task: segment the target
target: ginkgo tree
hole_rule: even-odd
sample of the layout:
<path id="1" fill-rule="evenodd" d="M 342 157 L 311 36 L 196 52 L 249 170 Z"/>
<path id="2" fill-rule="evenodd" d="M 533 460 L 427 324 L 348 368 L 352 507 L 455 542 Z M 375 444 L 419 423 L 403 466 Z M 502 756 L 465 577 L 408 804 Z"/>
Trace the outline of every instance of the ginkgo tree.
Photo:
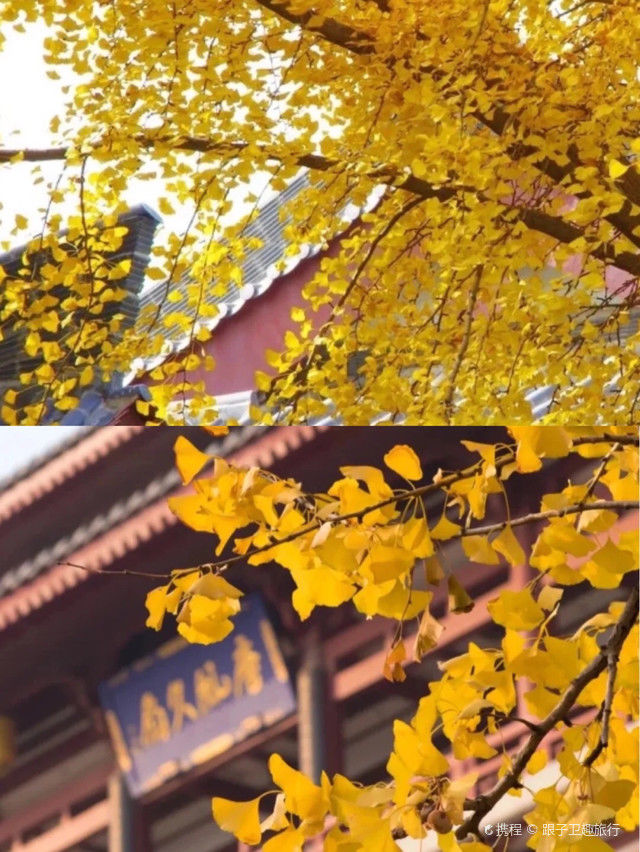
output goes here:
<path id="1" fill-rule="evenodd" d="M 534 576 L 525 586 L 501 590 L 487 606 L 491 620 L 502 629 L 497 647 L 482 647 L 470 640 L 466 653 L 440 663 L 441 679 L 428 683 L 410 722 L 395 720 L 386 778 L 366 787 L 340 774 L 313 780 L 275 754 L 268 760 L 274 788 L 248 803 L 213 798 L 213 819 L 243 842 L 273 852 L 301 850 L 308 839 L 323 833 L 324 848 L 333 852 L 398 849 L 398 839 L 436 837 L 444 852 L 490 850 L 492 841 L 483 835 L 481 822 L 506 795 L 519 796 L 528 779 L 545 768 L 544 741 L 552 733 L 561 740 L 553 782 L 538 789 L 523 819 L 538 829 L 549 823 L 581 826 L 614 823 L 623 831 L 633 831 L 637 824 L 638 762 L 638 590 L 623 579 L 638 566 L 638 530 L 617 529 L 621 515 L 638 508 L 638 433 L 622 428 L 511 427 L 508 441 L 496 444 L 462 441 L 474 460 L 467 468 L 439 472 L 427 482 L 415 449 L 400 443 L 386 452 L 380 466 L 346 465 L 325 493 L 308 493 L 301 483 L 255 467 L 242 469 L 198 450 L 181 435 L 175 443 L 177 465 L 185 485 L 193 481 L 193 492 L 169 498 L 170 509 L 190 528 L 214 534 L 215 559 L 209 564 L 174 571 L 164 584 L 147 594 L 148 626 L 159 630 L 167 614 L 175 615 L 179 633 L 190 642 L 217 642 L 233 630 L 233 618 L 242 605 L 242 592 L 224 576 L 232 565 L 240 578 L 245 567 L 288 571 L 295 585 L 291 603 L 303 621 L 315 607 L 353 606 L 361 615 L 391 619 L 398 626 L 383 669 L 390 682 L 404 680 L 404 667 L 438 647 L 442 626 L 430 610 L 434 593 L 442 584 L 448 591 L 449 612 L 462 619 L 475 604 L 442 549 L 459 539 L 469 563 L 522 565 L 527 559 Z M 508 497 L 550 459 L 582 457 L 587 474 L 542 497 L 539 511 L 512 517 Z M 473 789 L 478 773 L 452 772 L 453 764 L 471 759 L 481 763 L 499 754 L 486 738 L 514 719 L 523 725 L 526 736 L 516 752 L 503 747 L 496 785 L 479 794 Z M 588 617 L 568 636 L 554 628 L 566 588 L 580 584 L 597 589 L 619 589 L 618 598 Z M 611 847 L 594 832 L 550 835 L 534 830 L 528 845 L 544 852 L 563 850 L 603 852 Z M 529 554 L 524 553 L 515 531 L 528 525 L 537 534 Z M 418 624 L 412 649 L 403 640 L 403 629 L 412 620 Z M 488 522 L 487 505 L 503 504 L 503 518 Z M 436 733 L 449 744 L 445 754 L 432 741 Z M 436 495 L 442 499 L 439 510 L 428 509 Z"/>
<path id="2" fill-rule="evenodd" d="M 201 0 L 39 0 L 4 0 L 0 14 L 0 38 L 16 39 L 35 19 L 49 27 L 44 58 L 66 92 L 67 106 L 51 123 L 49 146 L 0 147 L 5 170 L 59 161 L 62 170 L 50 189 L 40 231 L 34 238 L 22 213 L 8 224 L 16 240 L 31 237 L 20 273 L 4 278 L 0 316 L 5 333 L 20 330 L 19 341 L 33 361 L 4 393 L 5 421 L 38 423 L 48 401 L 66 412 L 95 378 L 149 367 L 154 416 L 171 420 L 176 411 L 211 423 L 217 409 L 203 382 L 189 381 L 195 368 L 214 369 L 201 348 L 216 309 L 204 294 L 229 292 L 243 283 L 243 260 L 260 241 L 246 229 L 261 199 L 252 178 L 277 193 L 306 168 L 310 185 L 285 206 L 287 257 L 332 245 L 292 311 L 294 325 L 254 380 L 262 402 L 251 410 L 255 421 L 301 422 L 330 410 L 349 424 L 403 418 L 406 423 L 530 422 L 530 392 L 547 385 L 554 388 L 546 423 L 572 422 L 577 409 L 584 423 L 637 422 L 640 395 L 637 311 L 640 267 L 640 85 L 638 75 L 640 23 L 633 0 Z M 119 337 L 118 303 L 126 270 L 108 262 L 122 235 L 114 225 L 132 181 L 161 181 L 159 211 L 187 210 L 192 217 L 185 233 L 171 233 L 155 254 L 147 275 L 167 285 L 155 304 Z"/>

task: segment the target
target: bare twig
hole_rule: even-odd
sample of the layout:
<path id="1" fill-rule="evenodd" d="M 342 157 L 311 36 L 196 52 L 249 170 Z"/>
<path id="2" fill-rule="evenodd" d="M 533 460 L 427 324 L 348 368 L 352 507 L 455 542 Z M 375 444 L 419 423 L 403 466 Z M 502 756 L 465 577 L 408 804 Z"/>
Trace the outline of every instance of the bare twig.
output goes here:
<path id="1" fill-rule="evenodd" d="M 583 497 L 583 501 L 587 501 L 593 493 L 597 485 L 605 470 L 607 464 L 615 452 L 621 448 L 620 442 L 615 442 L 607 453 L 603 458 L 601 463 L 591 479 L 584 496 Z"/>
<path id="2" fill-rule="evenodd" d="M 134 576 L 146 578 L 151 578 L 155 580 L 163 579 L 165 575 L 122 569 L 118 570 L 97 568 L 68 561 L 60 561 L 55 564 L 59 565 L 73 567 L 84 571 L 88 573 L 95 574 Z"/>

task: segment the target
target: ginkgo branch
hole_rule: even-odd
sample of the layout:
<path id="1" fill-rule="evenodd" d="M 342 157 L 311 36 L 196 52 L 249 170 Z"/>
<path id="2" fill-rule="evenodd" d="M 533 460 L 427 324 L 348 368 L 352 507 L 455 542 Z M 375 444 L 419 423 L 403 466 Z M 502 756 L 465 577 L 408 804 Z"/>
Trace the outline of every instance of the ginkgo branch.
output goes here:
<path id="1" fill-rule="evenodd" d="M 600 500 L 590 503 L 581 502 L 562 508 L 543 511 L 479 527 L 463 529 L 455 538 L 476 535 L 485 535 L 500 531 L 508 526 L 514 527 L 569 515 L 579 514 L 586 510 L 601 510 L 610 509 L 623 511 L 637 509 L 640 505 L 640 501 L 626 500 Z"/>
<path id="2" fill-rule="evenodd" d="M 474 283 L 469 294 L 469 304 L 467 310 L 463 335 L 454 365 L 450 375 L 448 388 L 444 403 L 444 410 L 449 423 L 452 413 L 453 400 L 455 394 L 457 378 L 469 346 L 474 315 L 478 294 L 480 287 L 484 265 L 479 265 L 476 271 Z"/>
<path id="3" fill-rule="evenodd" d="M 144 572 L 127 569 L 112 569 L 98 568 L 69 561 L 57 561 L 56 565 L 73 567 L 92 574 L 107 575 L 112 575 L 133 576 L 157 580 L 163 578 L 162 574 L 155 574 L 148 572 Z"/>
<path id="4" fill-rule="evenodd" d="M 480 527 L 462 529 L 449 540 L 455 540 L 468 536 L 485 535 L 502 530 L 507 526 L 514 527 L 549 519 L 581 513 L 586 510 L 613 510 L 626 511 L 640 508 L 640 501 L 626 500 L 600 500 L 587 504 L 583 502 L 559 509 L 538 512 Z M 98 573 L 125 574 L 155 578 L 170 577 L 178 573 L 197 570 L 219 571 L 231 564 L 247 560 L 252 556 L 268 551 L 280 545 L 294 541 L 311 532 L 319 529 L 326 520 L 316 520 L 304 525 L 283 538 L 274 540 L 267 544 L 250 549 L 246 553 L 228 557 L 177 572 L 173 571 L 166 574 L 147 574 L 140 572 L 92 569 L 79 565 L 73 566 Z M 358 519 L 369 513 L 399 500 L 410 500 L 440 488 L 432 485 L 410 490 L 363 509 L 338 515 L 330 519 L 332 524 L 338 524 L 353 519 Z M 72 565 L 74 563 L 56 563 Z"/>
<path id="5" fill-rule="evenodd" d="M 614 694 L 614 685 L 617 672 L 618 654 L 619 650 L 612 649 L 607 656 L 607 666 L 608 672 L 606 692 L 600 713 L 601 719 L 601 732 L 597 743 L 583 762 L 584 767 L 588 769 L 608 746 L 609 730 L 609 724 Z"/>
<path id="6" fill-rule="evenodd" d="M 394 167 L 381 166 L 372 168 L 362 174 L 370 179 L 411 193 L 425 199 L 435 198 L 442 202 L 449 201 L 461 193 L 471 193 L 481 203 L 489 200 L 484 193 L 471 186 L 453 183 L 436 186 L 412 174 L 407 175 Z M 525 205 L 513 205 L 503 201 L 492 199 L 493 203 L 501 205 L 507 214 L 515 215 L 529 229 L 543 234 L 563 244 L 570 244 L 584 236 L 584 229 L 562 218 Z M 138 137 L 134 140 L 144 148 L 170 144 L 173 149 L 183 151 L 228 154 L 238 154 L 247 147 L 247 143 L 214 141 L 196 137 L 181 137 L 177 139 L 167 139 L 159 137 Z M 634 276 L 640 276 L 640 255 L 627 251 L 616 252 L 609 242 L 592 247 L 590 254 L 599 260 L 628 272 Z M 22 160 L 37 161 L 64 159 L 70 149 L 60 147 L 45 149 L 0 149 L 0 162 L 6 162 L 22 154 Z M 294 161 L 301 167 L 324 172 L 340 167 L 345 168 L 347 164 L 316 154 L 305 153 L 295 156 Z M 281 160 L 283 156 L 277 151 L 263 148 L 262 152 L 268 159 Z"/>
<path id="7" fill-rule="evenodd" d="M 480 472 L 485 463 L 482 459 L 468 467 L 437 478 L 432 482 L 399 492 L 376 503 L 354 511 L 335 515 L 328 519 L 313 519 L 282 538 L 275 538 L 266 544 L 250 549 L 245 553 L 228 556 L 223 559 L 164 574 L 157 574 L 120 570 L 100 570 L 69 562 L 58 562 L 95 573 L 131 575 L 156 579 L 169 578 L 176 575 L 197 570 L 220 572 L 232 564 L 245 561 L 254 555 L 266 552 L 280 545 L 295 541 L 311 532 L 318 530 L 328 520 L 335 525 L 354 519 L 360 519 L 367 514 L 399 501 L 410 501 L 441 491 L 446 492 L 447 488 Z M 624 511 L 636 509 L 640 506 L 640 501 L 628 500 L 599 500 L 588 503 L 584 496 L 578 503 L 558 509 L 537 512 L 479 527 L 461 529 L 452 539 L 460 539 L 467 536 L 484 535 L 499 531 L 508 526 L 514 527 L 565 516 L 579 514 L 587 510 L 613 510 Z M 638 446 L 640 439 L 634 435 L 612 435 L 605 434 L 598 436 L 580 436 L 573 439 L 573 446 L 608 443 L 620 446 Z M 508 447 L 494 462 L 497 474 L 515 459 L 515 448 Z M 312 505 L 306 508 L 313 509 Z"/>
<path id="8" fill-rule="evenodd" d="M 608 462 L 616 452 L 620 449 L 621 445 L 618 441 L 612 445 L 610 449 L 604 457 L 601 462 L 590 481 L 583 497 L 583 502 L 589 499 L 593 493 L 607 467 Z"/>
<path id="9" fill-rule="evenodd" d="M 479 836 L 479 823 L 502 798 L 507 792 L 517 786 L 528 762 L 535 753 L 545 736 L 560 722 L 566 718 L 583 689 L 606 669 L 610 659 L 617 659 L 623 644 L 638 617 L 638 588 L 632 588 L 624 609 L 605 647 L 572 681 L 553 710 L 539 724 L 539 730 L 533 731 L 524 746 L 514 758 L 512 767 L 495 785 L 489 792 L 465 802 L 465 808 L 473 811 L 472 815 L 463 822 L 456 831 L 456 835 L 459 839 L 466 838 L 468 834 Z"/>
<path id="10" fill-rule="evenodd" d="M 291 23 L 322 36 L 328 42 L 359 55 L 369 55 L 376 52 L 375 39 L 362 31 L 357 31 L 325 16 L 319 16 L 311 10 L 303 12 L 292 12 L 288 3 L 275 0 L 257 0 L 258 4 Z M 577 168 L 584 165 L 575 154 L 573 147 L 569 146 L 567 165 L 561 166 L 548 156 L 542 156 L 534 146 L 524 144 L 520 139 L 506 147 L 506 154 L 515 161 L 528 156 L 539 156 L 533 165 L 558 185 Z M 499 137 L 510 124 L 517 128 L 519 124 L 501 105 L 495 105 L 488 115 L 478 109 L 471 111 L 472 116 Z M 603 217 L 636 245 L 640 245 L 640 239 L 633 230 L 639 225 L 638 217 L 626 217 L 619 212 Z M 633 204 L 640 204 L 640 186 L 632 168 L 628 170 L 615 184 Z M 423 64 L 419 70 L 421 74 L 429 76 L 438 81 L 444 73 L 434 66 Z M 533 64 L 532 74 L 539 66 L 530 56 L 528 61 Z M 590 192 L 578 192 L 577 197 L 590 197 Z M 386 3 L 378 2 L 379 7 L 385 12 Z M 309 25 L 309 19 L 322 21 L 314 25 Z M 424 40 L 425 36 L 418 31 L 417 40 Z"/>

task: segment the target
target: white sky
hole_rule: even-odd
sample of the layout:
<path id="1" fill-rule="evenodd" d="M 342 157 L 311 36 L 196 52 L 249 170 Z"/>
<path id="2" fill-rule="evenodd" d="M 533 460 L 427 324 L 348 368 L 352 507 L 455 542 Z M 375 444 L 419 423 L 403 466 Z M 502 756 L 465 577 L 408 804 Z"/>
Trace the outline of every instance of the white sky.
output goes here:
<path id="1" fill-rule="evenodd" d="M 1 433 L 3 450 L 0 454 L 0 489 L 4 480 L 13 475 L 40 456 L 71 440 L 83 431 L 90 431 L 91 427 L 66 427 L 48 426 L 16 427 L 4 426 Z"/>
<path id="2" fill-rule="evenodd" d="M 46 31 L 43 25 L 32 25 L 25 34 L 20 35 L 7 30 L 7 39 L 0 52 L 0 77 L 3 81 L 0 91 L 0 143 L 2 147 L 13 148 L 22 146 L 41 147 L 48 143 L 48 124 L 61 100 L 60 81 L 52 81 L 46 76 L 44 63 L 42 59 L 42 40 Z M 0 168 L 0 242 L 11 238 L 10 232 L 15 224 L 15 214 L 20 213 L 27 216 L 35 231 L 38 225 L 37 208 L 46 203 L 45 184 L 36 187 L 32 185 L 29 164 L 2 164 Z M 44 174 L 55 179 L 60 164 L 45 164 Z M 21 128 L 20 134 L 12 133 L 17 128 Z"/>
<path id="3" fill-rule="evenodd" d="M 52 144 L 49 128 L 50 121 L 58 113 L 62 113 L 64 104 L 71 95 L 62 93 L 62 86 L 75 83 L 73 76 L 64 74 L 64 68 L 55 66 L 61 80 L 51 80 L 46 74 L 47 69 L 42 56 L 42 43 L 48 29 L 41 23 L 27 25 L 25 33 L 21 34 L 5 28 L 6 41 L 0 52 L 0 80 L 4 81 L 0 89 L 0 148 L 45 148 Z M 23 231 L 17 236 L 11 233 L 15 226 L 16 213 L 27 217 L 30 237 L 40 231 L 42 214 L 47 204 L 47 184 L 56 180 L 61 168 L 62 162 L 41 163 L 44 182 L 34 185 L 31 173 L 32 163 L 0 164 L 0 252 L 25 242 L 29 238 Z M 142 202 L 157 210 L 157 200 L 163 189 L 162 181 L 133 181 L 124 197 L 130 206 Z M 181 209 L 172 216 L 162 215 L 163 224 L 156 235 L 156 242 L 163 241 L 163 235 L 171 231 L 182 233 L 188 224 L 192 209 Z M 265 184 L 265 176 L 256 174 L 250 182 L 252 191 L 259 195 Z M 229 218 L 236 220 L 251 209 L 249 205 L 238 204 Z M 260 207 L 273 197 L 274 192 L 265 192 L 260 198 Z M 71 199 L 66 213 L 73 212 L 77 205 L 77 199 Z"/>

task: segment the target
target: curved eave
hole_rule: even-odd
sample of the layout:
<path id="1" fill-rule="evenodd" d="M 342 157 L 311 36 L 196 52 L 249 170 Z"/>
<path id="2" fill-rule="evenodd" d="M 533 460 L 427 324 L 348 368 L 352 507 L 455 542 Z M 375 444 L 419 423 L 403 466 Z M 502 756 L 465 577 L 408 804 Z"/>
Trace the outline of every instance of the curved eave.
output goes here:
<path id="1" fill-rule="evenodd" d="M 9 485 L 0 494 L 0 522 L 4 522 L 16 514 L 44 497 L 68 480 L 79 474 L 104 457 L 115 448 L 128 441 L 145 428 L 141 426 L 108 426 L 95 431 L 91 429 L 91 434 L 47 461 L 29 474 Z"/>
<path id="2" fill-rule="evenodd" d="M 94 573 L 108 567 L 152 538 L 178 522 L 167 506 L 167 502 L 165 498 L 151 504 L 132 517 L 65 557 L 65 561 L 83 565 L 87 570 L 55 563 L 43 574 L 0 599 L 0 631 L 7 629 L 87 579 Z M 319 430 L 310 426 L 279 427 L 265 433 L 256 441 L 231 452 L 227 457 L 234 465 L 268 467 L 305 443 L 312 440 Z M 111 430 L 130 431 L 135 434 L 141 427 L 105 427 Z M 176 494 L 191 493 L 191 488 L 179 488 Z"/>

